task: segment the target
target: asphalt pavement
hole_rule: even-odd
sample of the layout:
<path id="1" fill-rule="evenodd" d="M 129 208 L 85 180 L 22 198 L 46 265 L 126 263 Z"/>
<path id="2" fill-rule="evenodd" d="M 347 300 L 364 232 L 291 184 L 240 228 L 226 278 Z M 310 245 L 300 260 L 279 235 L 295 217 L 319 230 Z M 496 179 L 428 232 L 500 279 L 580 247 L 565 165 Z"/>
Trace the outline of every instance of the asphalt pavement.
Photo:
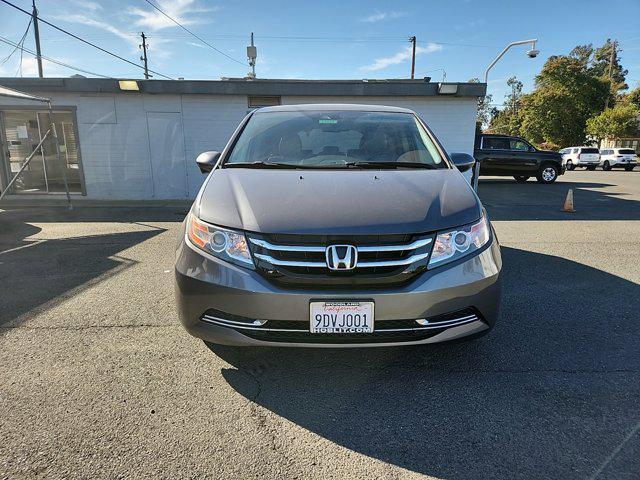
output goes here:
<path id="1" fill-rule="evenodd" d="M 503 247 L 503 304 L 500 319 L 491 334 L 473 342 L 387 349 L 340 350 L 208 348 L 180 327 L 173 300 L 172 268 L 177 232 L 187 210 L 179 205 L 161 208 L 81 207 L 74 209 L 5 207 L 0 216 L 0 478 L 288 478 L 591 479 L 639 479 L 640 471 L 640 172 L 572 171 L 553 185 L 517 184 L 512 179 L 482 178 L 479 189 Z M 574 188 L 575 214 L 560 211 L 568 189 Z"/>

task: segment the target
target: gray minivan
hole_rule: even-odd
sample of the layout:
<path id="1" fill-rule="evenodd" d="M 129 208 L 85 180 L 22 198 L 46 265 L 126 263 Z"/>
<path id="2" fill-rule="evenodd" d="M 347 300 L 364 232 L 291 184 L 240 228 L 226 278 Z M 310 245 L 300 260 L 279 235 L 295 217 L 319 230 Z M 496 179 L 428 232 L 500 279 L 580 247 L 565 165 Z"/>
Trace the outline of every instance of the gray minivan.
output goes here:
<path id="1" fill-rule="evenodd" d="M 243 120 L 222 152 L 205 152 L 196 159 L 203 172 L 210 172 L 185 220 L 176 256 L 175 280 L 180 319 L 189 333 L 208 342 L 229 345 L 338 347 L 426 344 L 482 335 L 493 326 L 499 310 L 501 258 L 498 240 L 479 198 L 459 170 L 469 170 L 474 162 L 470 155 L 454 154 L 449 157 L 429 128 L 410 110 L 392 107 L 332 104 L 267 107 L 252 112 Z"/>

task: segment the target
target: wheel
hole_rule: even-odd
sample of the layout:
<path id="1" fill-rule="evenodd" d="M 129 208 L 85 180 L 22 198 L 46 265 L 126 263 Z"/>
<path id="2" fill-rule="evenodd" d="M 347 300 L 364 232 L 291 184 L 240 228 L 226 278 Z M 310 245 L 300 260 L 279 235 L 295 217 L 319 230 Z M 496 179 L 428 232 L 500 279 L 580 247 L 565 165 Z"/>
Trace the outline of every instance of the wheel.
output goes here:
<path id="1" fill-rule="evenodd" d="M 625 171 L 632 171 L 634 168 L 634 166 L 627 166 L 626 168 L 625 166 Z"/>
<path id="2" fill-rule="evenodd" d="M 539 183 L 547 184 L 554 183 L 558 176 L 558 168 L 553 165 L 547 164 L 541 166 L 536 177 Z"/>
<path id="3" fill-rule="evenodd" d="M 566 169 L 570 171 L 575 169 L 575 166 L 573 164 L 571 160 L 568 160 L 566 164 Z"/>
<path id="4" fill-rule="evenodd" d="M 530 178 L 529 176 L 515 175 L 514 178 L 518 183 L 524 183 Z"/>
<path id="5" fill-rule="evenodd" d="M 596 167 L 595 165 L 591 165 L 586 167 L 588 169 L 586 170 L 593 171 L 597 168 Z"/>
<path id="6" fill-rule="evenodd" d="M 612 168 L 609 162 L 610 161 L 604 161 L 603 166 L 604 167 L 602 167 L 604 171 L 610 171 Z"/>

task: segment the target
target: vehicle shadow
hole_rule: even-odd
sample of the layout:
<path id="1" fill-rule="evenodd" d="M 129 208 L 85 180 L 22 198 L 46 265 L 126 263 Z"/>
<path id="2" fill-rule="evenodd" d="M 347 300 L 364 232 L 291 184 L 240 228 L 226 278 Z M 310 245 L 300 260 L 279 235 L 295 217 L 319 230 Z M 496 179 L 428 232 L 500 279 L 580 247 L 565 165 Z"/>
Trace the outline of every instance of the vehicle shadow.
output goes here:
<path id="1" fill-rule="evenodd" d="M 166 231 L 162 228 L 153 227 L 145 230 L 91 235 L 84 234 L 57 239 L 53 238 L 35 240 L 28 237 L 41 232 L 42 228 L 33 224 L 84 222 L 100 223 L 105 221 L 112 222 L 142 223 L 154 219 L 167 218 L 175 222 L 177 217 L 161 211 L 151 215 L 143 210 L 118 212 L 103 210 L 80 210 L 69 212 L 62 208 L 8 210 L 0 212 L 0 285 L 0 327 L 17 325 L 24 320 L 24 315 L 40 308 L 50 308 L 81 291 L 85 290 L 131 266 L 134 261 L 118 256 L 118 253 Z"/>
<path id="2" fill-rule="evenodd" d="M 640 201 L 631 199 L 629 194 L 613 183 L 600 183 L 588 182 L 567 178 L 550 185 L 541 185 L 532 180 L 520 185 L 510 178 L 481 178 L 478 187 L 478 194 L 493 220 L 640 220 Z M 561 211 L 569 189 L 573 189 L 575 212 L 570 214 Z"/>
<path id="3" fill-rule="evenodd" d="M 501 318 L 490 335 L 472 342 L 386 349 L 277 349 L 210 346 L 213 352 L 231 365 L 221 371 L 228 384 L 252 402 L 331 441 L 362 454 L 419 473 L 447 479 L 511 478 L 585 478 L 598 473 L 603 478 L 621 478 L 640 470 L 640 441 L 624 443 L 625 437 L 640 424 L 640 349 L 636 348 L 640 330 L 637 307 L 640 286 L 624 279 L 563 258 L 503 247 L 504 298 Z"/>

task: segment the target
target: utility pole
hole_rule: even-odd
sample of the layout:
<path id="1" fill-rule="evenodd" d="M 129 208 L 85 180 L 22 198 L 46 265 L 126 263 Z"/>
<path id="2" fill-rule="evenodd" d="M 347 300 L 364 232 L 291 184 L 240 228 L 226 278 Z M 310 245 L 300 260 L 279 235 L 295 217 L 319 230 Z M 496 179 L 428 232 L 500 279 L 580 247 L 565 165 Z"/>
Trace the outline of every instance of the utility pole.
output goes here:
<path id="1" fill-rule="evenodd" d="M 608 75 L 610 82 L 610 91 L 606 98 L 605 103 L 605 109 L 607 109 L 609 105 L 609 99 L 613 85 L 612 76 L 612 68 L 614 60 L 615 55 L 617 51 L 617 40 L 614 40 L 611 45 L 611 50 L 609 62 Z"/>
<path id="2" fill-rule="evenodd" d="M 411 79 L 414 79 L 415 67 L 416 46 L 416 36 L 411 36 L 409 39 L 410 42 L 412 42 L 412 54 L 411 73 Z"/>
<path id="3" fill-rule="evenodd" d="M 255 68 L 257 56 L 257 48 L 254 44 L 254 34 L 255 33 L 251 32 L 250 40 L 250 44 L 247 48 L 247 52 L 248 62 L 252 69 L 252 71 L 248 73 L 247 78 L 254 79 L 256 78 Z"/>
<path id="4" fill-rule="evenodd" d="M 144 62 L 144 75 L 147 80 L 151 77 L 150 76 L 148 72 L 148 66 L 147 49 L 146 38 L 147 38 L 144 33 L 145 32 L 141 32 L 142 43 L 139 48 L 142 48 L 143 54 L 144 55 L 139 58 Z"/>
<path id="5" fill-rule="evenodd" d="M 31 1 L 33 7 L 32 14 L 34 29 L 37 58 L 37 62 L 39 75 L 39 78 L 43 78 L 43 71 L 41 53 L 40 41 L 38 19 L 38 14 L 36 6 L 35 0 Z"/>

